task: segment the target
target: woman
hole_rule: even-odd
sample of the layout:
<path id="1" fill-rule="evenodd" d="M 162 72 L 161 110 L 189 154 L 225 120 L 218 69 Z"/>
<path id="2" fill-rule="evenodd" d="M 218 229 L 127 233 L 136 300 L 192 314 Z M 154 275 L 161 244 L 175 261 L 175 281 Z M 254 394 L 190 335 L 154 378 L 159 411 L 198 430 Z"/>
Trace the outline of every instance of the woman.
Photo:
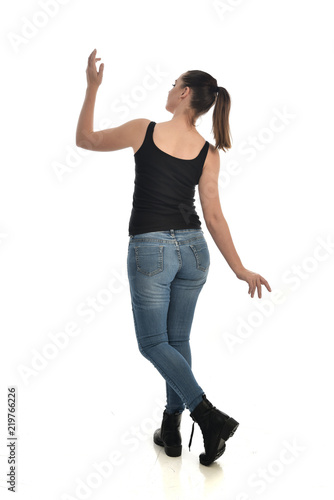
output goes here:
<path id="1" fill-rule="evenodd" d="M 230 96 L 224 88 L 217 86 L 217 81 L 207 73 L 200 71 L 189 71 L 178 77 L 169 93 L 165 108 L 174 115 L 170 121 L 157 124 L 147 119 L 136 119 L 114 128 L 93 132 L 93 120 L 96 92 L 102 81 L 104 64 L 96 71 L 96 48 L 88 57 L 86 96 L 78 122 L 76 137 L 76 146 L 95 151 L 113 151 L 129 147 L 133 147 L 136 166 L 135 186 L 132 211 L 129 223 L 129 238 L 127 266 L 134 323 L 139 350 L 157 369 L 166 381 L 167 404 L 163 414 L 161 428 L 156 430 L 153 437 L 155 443 L 163 447 L 168 456 L 181 456 L 182 444 L 179 428 L 182 414 L 186 406 L 194 422 L 189 445 L 190 450 L 195 421 L 203 433 L 205 453 L 200 454 L 200 463 L 207 466 L 224 454 L 226 440 L 231 437 L 239 425 L 237 421 L 212 405 L 192 373 L 189 337 L 197 299 L 207 277 L 210 264 L 209 251 L 194 204 L 194 189 L 197 184 L 206 225 L 218 248 L 238 278 L 247 282 L 249 286 L 248 292 L 253 299 L 256 288 L 260 299 L 262 283 L 271 292 L 270 286 L 263 277 L 244 268 L 234 246 L 227 223 L 221 211 L 218 190 L 218 177 L 220 165 L 219 149 L 225 150 L 231 147 L 229 126 Z M 213 130 L 215 147 L 203 139 L 196 129 L 195 120 L 213 107 Z"/>

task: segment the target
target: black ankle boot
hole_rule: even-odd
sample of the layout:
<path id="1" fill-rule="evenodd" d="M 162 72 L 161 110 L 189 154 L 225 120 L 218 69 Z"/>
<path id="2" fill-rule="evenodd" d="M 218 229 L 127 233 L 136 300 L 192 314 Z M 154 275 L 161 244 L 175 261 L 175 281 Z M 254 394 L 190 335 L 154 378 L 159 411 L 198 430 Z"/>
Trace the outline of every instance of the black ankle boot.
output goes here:
<path id="1" fill-rule="evenodd" d="M 181 421 L 182 412 L 172 413 L 174 414 L 168 414 L 165 409 L 163 414 L 163 418 L 161 428 L 157 429 L 154 433 L 154 438 L 153 436 L 154 443 L 160 446 L 163 446 L 166 454 L 171 457 L 177 457 L 181 455 L 182 447 L 181 435 L 179 430 Z"/>
<path id="2" fill-rule="evenodd" d="M 203 399 L 190 415 L 193 420 L 200 425 L 203 436 L 205 453 L 200 454 L 199 459 L 201 464 L 207 466 L 220 457 L 224 453 L 227 439 L 233 435 L 239 425 L 237 421 L 230 417 L 226 414 L 217 409 L 206 399 L 206 395 L 204 393 Z M 189 451 L 191 445 L 194 429 L 194 422 L 193 424 L 189 445 Z"/>

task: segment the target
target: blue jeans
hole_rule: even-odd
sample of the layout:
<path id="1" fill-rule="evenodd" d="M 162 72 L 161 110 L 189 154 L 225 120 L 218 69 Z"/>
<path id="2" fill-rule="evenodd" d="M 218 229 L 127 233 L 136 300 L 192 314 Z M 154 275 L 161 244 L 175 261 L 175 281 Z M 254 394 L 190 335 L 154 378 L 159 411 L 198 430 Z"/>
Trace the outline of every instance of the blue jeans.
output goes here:
<path id="1" fill-rule="evenodd" d="M 191 413 L 201 401 L 204 392 L 197 382 L 191 370 L 191 353 L 189 339 L 195 308 L 199 294 L 207 278 L 210 262 L 210 255 L 202 229 L 188 229 L 172 230 L 156 231 L 129 236 L 127 268 L 135 330 L 139 350 L 143 356 L 149 360 L 166 380 L 167 401 L 166 408 L 167 413 L 182 412 L 187 407 Z"/>

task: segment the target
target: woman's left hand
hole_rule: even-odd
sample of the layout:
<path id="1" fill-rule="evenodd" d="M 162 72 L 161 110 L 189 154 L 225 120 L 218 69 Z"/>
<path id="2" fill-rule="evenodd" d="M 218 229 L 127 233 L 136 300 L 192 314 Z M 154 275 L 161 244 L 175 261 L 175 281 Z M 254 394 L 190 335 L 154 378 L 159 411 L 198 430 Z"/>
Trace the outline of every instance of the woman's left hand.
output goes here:
<path id="1" fill-rule="evenodd" d="M 96 61 L 101 60 L 101 58 L 96 58 L 96 50 L 95 48 L 88 58 L 88 65 L 86 71 L 87 81 L 87 85 L 90 86 L 94 86 L 98 87 L 101 84 L 102 80 L 104 67 L 104 63 L 101 63 L 99 68 L 99 72 L 97 72 L 96 67 Z"/>
<path id="2" fill-rule="evenodd" d="M 248 293 L 250 293 L 253 299 L 254 295 L 256 289 L 257 287 L 258 293 L 258 297 L 261 298 L 261 284 L 265 285 L 267 289 L 271 292 L 271 290 L 270 286 L 266 280 L 260 275 L 256 273 L 250 271 L 246 269 L 243 269 L 243 270 L 237 273 L 236 274 L 236 275 L 239 279 L 244 280 L 249 284 L 249 288 Z"/>

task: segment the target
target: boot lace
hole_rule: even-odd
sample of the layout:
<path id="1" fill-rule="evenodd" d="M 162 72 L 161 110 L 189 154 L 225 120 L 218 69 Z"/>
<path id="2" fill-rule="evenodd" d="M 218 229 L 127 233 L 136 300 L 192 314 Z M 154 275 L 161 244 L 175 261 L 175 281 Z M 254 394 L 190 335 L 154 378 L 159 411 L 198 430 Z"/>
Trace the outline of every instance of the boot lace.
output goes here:
<path id="1" fill-rule="evenodd" d="M 209 407 L 205 413 L 204 414 L 204 415 L 208 415 L 210 413 L 214 410 L 216 410 L 216 407 L 212 405 L 212 403 L 207 400 L 205 394 L 203 398 L 204 399 L 209 406 Z M 194 431 L 195 422 L 193 422 L 192 427 L 192 429 L 189 443 L 188 447 L 190 452 L 190 449 L 192 442 Z"/>
<path id="2" fill-rule="evenodd" d="M 188 447 L 189 445 L 189 452 L 190 450 L 191 445 L 194 432 L 195 421 L 194 423 L 193 421 L 191 434 L 190 439 Z"/>

